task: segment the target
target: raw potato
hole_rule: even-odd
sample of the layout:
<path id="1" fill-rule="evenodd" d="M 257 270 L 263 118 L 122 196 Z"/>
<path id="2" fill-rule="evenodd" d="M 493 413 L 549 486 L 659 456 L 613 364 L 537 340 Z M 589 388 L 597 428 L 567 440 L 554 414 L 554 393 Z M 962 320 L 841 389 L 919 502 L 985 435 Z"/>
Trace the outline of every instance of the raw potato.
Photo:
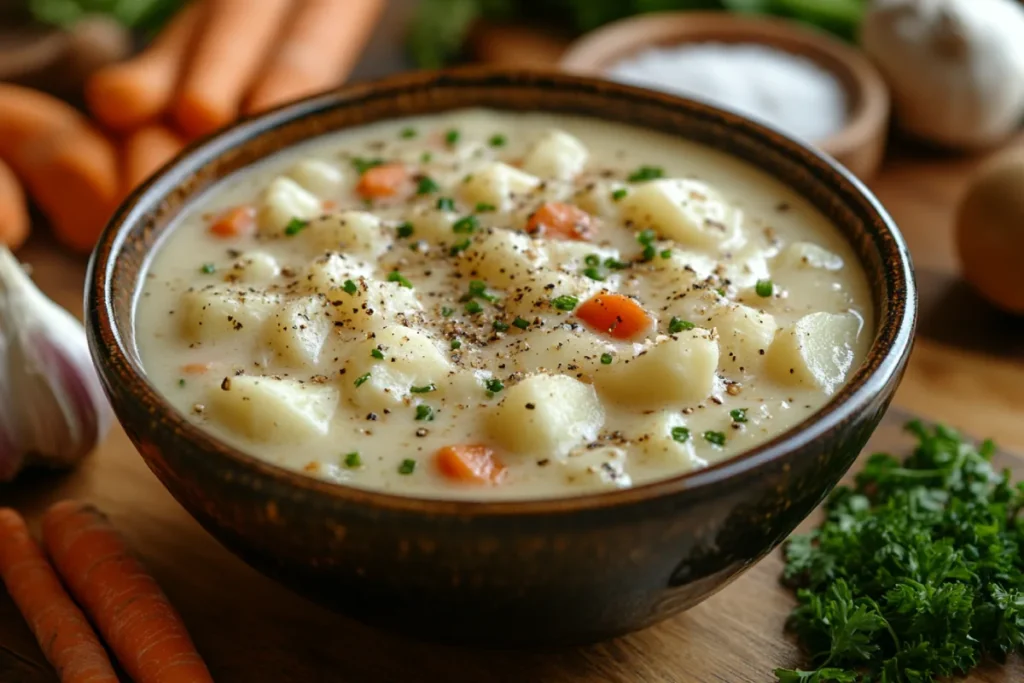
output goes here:
<path id="1" fill-rule="evenodd" d="M 502 229 L 491 229 L 481 240 L 473 244 L 464 253 L 458 264 L 459 269 L 472 278 L 482 280 L 495 287 L 505 288 L 528 284 L 535 275 L 536 269 L 545 263 L 545 257 L 541 248 L 527 235 Z"/>
<path id="2" fill-rule="evenodd" d="M 524 194 L 534 190 L 540 183 L 539 178 L 503 163 L 494 162 L 475 172 L 461 186 L 461 195 L 468 204 L 473 205 L 480 203 L 493 205 L 499 210 L 506 210 L 510 208 L 512 195 Z"/>
<path id="3" fill-rule="evenodd" d="M 187 291 L 183 294 L 180 308 L 183 335 L 192 342 L 213 342 L 223 340 L 240 340 L 255 334 L 277 305 L 279 297 L 273 294 L 211 288 Z"/>
<path id="4" fill-rule="evenodd" d="M 390 240 L 381 227 L 381 220 L 371 213 L 360 211 L 344 211 L 339 213 L 321 216 L 311 221 L 302 232 L 314 247 L 323 251 L 337 251 L 360 257 L 372 262 L 389 248 Z"/>
<path id="5" fill-rule="evenodd" d="M 721 355 L 720 362 L 724 371 L 741 376 L 755 374 L 761 365 L 764 357 L 772 343 L 777 329 L 776 321 L 772 315 L 741 304 L 731 304 L 714 312 L 711 316 L 709 323 L 717 329 Z"/>
<path id="6" fill-rule="evenodd" d="M 408 391 L 414 386 L 424 386 L 441 383 L 453 369 L 429 334 L 401 325 L 389 325 L 379 329 L 355 347 L 349 359 L 346 375 L 353 383 L 368 372 L 371 377 L 349 393 L 353 401 L 362 408 L 377 410 L 396 406 L 415 396 Z M 372 355 L 375 349 L 384 357 L 380 360 Z"/>
<path id="7" fill-rule="evenodd" d="M 604 420 L 604 410 L 593 387 L 567 376 L 536 374 L 505 390 L 505 396 L 487 419 L 487 427 L 491 436 L 507 450 L 540 457 L 561 456 L 575 445 L 595 440 Z"/>
<path id="8" fill-rule="evenodd" d="M 714 389 L 719 358 L 719 346 L 707 330 L 696 328 L 670 337 L 662 337 L 644 353 L 630 360 L 618 359 L 611 365 L 605 366 L 597 373 L 596 382 L 600 390 L 610 399 L 637 409 L 659 409 L 691 406 L 707 398 Z"/>
<path id="9" fill-rule="evenodd" d="M 300 442 L 328 432 L 330 423 L 339 402 L 339 392 L 334 386 L 289 379 L 243 376 L 225 378 L 224 384 L 211 387 L 208 398 L 208 409 L 211 417 L 239 434 L 254 440 L 277 443 Z"/>
<path id="10" fill-rule="evenodd" d="M 779 331 L 767 355 L 767 365 L 770 373 L 777 381 L 793 385 L 817 388 L 827 395 L 831 395 L 844 381 L 853 363 L 855 342 L 862 326 L 861 319 L 850 313 L 837 314 L 821 312 L 805 316 L 792 325 Z"/>
<path id="11" fill-rule="evenodd" d="M 281 236 L 288 225 L 293 219 L 308 221 L 322 213 L 321 201 L 293 180 L 286 177 L 279 177 L 270 182 L 263 194 L 257 216 L 257 224 L 261 235 L 271 237 Z"/>
<path id="12" fill-rule="evenodd" d="M 587 162 L 588 152 L 585 146 L 575 137 L 561 130 L 550 130 L 526 154 L 522 166 L 525 171 L 541 178 L 564 180 L 571 180 L 582 171 Z"/>
<path id="13" fill-rule="evenodd" d="M 325 161 L 317 159 L 306 159 L 298 162 L 289 169 L 287 175 L 305 189 L 317 195 L 322 199 L 336 195 L 344 188 L 346 179 L 344 173 L 337 167 Z"/>
<path id="14" fill-rule="evenodd" d="M 842 258 L 824 248 L 809 242 L 795 242 L 784 249 L 778 256 L 776 262 L 776 266 L 797 269 L 815 268 L 830 271 L 837 271 L 843 268 L 844 263 Z"/>
<path id="15" fill-rule="evenodd" d="M 269 347 L 279 359 L 288 365 L 301 368 L 314 368 L 318 363 L 320 354 L 332 326 L 332 309 L 324 297 L 307 296 L 290 301 L 275 311 L 266 324 L 266 340 Z"/>
<path id="16" fill-rule="evenodd" d="M 715 190 L 703 183 L 691 180 L 665 179 L 646 182 L 636 187 L 621 201 L 623 217 L 634 222 L 636 229 L 652 228 L 663 238 L 675 241 L 683 245 L 701 248 L 713 248 L 736 239 L 740 232 L 741 212 L 725 203 Z"/>
<path id="17" fill-rule="evenodd" d="M 632 486 L 631 476 L 626 471 L 627 454 L 625 450 L 612 446 L 603 446 L 593 449 L 584 447 L 575 449 L 560 463 L 565 474 L 567 483 L 594 488 L 613 489 Z"/>
<path id="18" fill-rule="evenodd" d="M 680 474 L 705 467 L 708 463 L 696 454 L 694 444 L 695 434 L 690 434 L 685 441 L 680 442 L 673 438 L 672 430 L 676 428 L 686 428 L 686 422 L 679 413 L 663 413 L 646 416 L 636 421 L 634 431 L 626 434 L 645 462 L 653 463 L 662 466 L 670 466 Z"/>
<path id="19" fill-rule="evenodd" d="M 242 255 L 233 263 L 229 274 L 232 280 L 249 284 L 267 284 L 280 275 L 281 269 L 276 259 L 269 253 L 258 251 L 254 251 Z"/>

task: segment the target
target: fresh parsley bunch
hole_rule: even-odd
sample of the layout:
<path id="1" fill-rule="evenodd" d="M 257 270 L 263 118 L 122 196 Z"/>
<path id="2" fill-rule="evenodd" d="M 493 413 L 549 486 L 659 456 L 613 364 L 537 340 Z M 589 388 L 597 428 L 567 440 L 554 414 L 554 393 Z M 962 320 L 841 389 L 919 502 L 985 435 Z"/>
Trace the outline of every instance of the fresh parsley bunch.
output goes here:
<path id="1" fill-rule="evenodd" d="M 853 487 L 837 487 L 826 504 L 827 519 L 819 529 L 787 542 L 784 581 L 797 589 L 798 605 L 788 622 L 819 668 L 811 671 L 777 669 L 775 673 L 781 683 L 924 683 L 972 669 L 985 655 L 1000 659 L 1024 648 L 1024 523 L 1019 514 L 1024 501 L 1024 484 L 1011 485 L 1008 472 L 996 473 L 990 461 L 996 447 L 988 441 L 976 447 L 948 428 L 912 422 L 906 427 L 920 442 L 904 463 L 885 453 L 871 456 Z"/>

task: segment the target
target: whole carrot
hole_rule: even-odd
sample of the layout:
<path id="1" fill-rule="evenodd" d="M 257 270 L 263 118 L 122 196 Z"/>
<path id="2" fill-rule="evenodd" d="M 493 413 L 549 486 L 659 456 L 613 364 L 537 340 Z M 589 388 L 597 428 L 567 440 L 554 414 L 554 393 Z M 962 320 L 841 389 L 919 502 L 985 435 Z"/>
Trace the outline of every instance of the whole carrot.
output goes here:
<path id="1" fill-rule="evenodd" d="M 279 104 L 327 89 L 342 82 L 348 75 L 371 33 L 383 7 L 383 0 L 302 0 L 302 4 L 292 18 L 288 27 L 259 79 L 248 97 L 246 113 L 255 113 L 271 108 Z"/>
<path id="2" fill-rule="evenodd" d="M 117 683 L 118 679 L 103 647 L 85 616 L 66 593 L 40 548 L 32 538 L 21 516 L 10 508 L 0 508 L 0 577 L 18 608 L 26 620 L 49 662 L 54 666 L 62 683 Z"/>
<path id="3" fill-rule="evenodd" d="M 63 501 L 52 506 L 43 518 L 43 539 L 47 551 L 68 588 L 92 619 L 126 671 L 136 683 L 212 683 L 212 678 L 196 650 L 180 618 L 155 581 L 131 553 L 123 539 L 100 512 L 91 506 L 77 501 Z"/>
<path id="4" fill-rule="evenodd" d="M 153 124 L 137 129 L 125 139 L 123 175 L 125 193 L 132 191 L 155 171 L 172 158 L 181 150 L 184 144 L 178 135 L 166 127 L 158 124 Z"/>
<path id="5" fill-rule="evenodd" d="M 22 245 L 28 236 L 30 226 L 25 197 L 19 182 L 8 165 L 0 161 L 0 243 L 13 250 Z"/>
<path id="6" fill-rule="evenodd" d="M 185 63 L 192 39 L 199 29 L 203 9 L 200 3 L 196 2 L 180 11 L 147 48 L 134 58 L 100 69 L 89 78 L 85 87 L 85 97 L 90 110 L 103 123 L 111 128 L 127 129 L 156 118 L 169 107 Z"/>
<path id="7" fill-rule="evenodd" d="M 174 111 L 177 122 L 184 132 L 192 136 L 206 134 L 236 119 L 244 95 L 257 73 L 293 0 L 208 0 L 209 7 L 200 37 L 195 46 L 188 69 L 176 97 Z"/>

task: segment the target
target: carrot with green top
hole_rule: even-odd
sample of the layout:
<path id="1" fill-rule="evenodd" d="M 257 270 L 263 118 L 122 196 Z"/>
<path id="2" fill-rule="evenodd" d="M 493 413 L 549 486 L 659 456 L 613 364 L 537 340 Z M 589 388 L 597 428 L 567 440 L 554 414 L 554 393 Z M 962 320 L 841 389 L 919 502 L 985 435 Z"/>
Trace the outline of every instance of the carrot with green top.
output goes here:
<path id="1" fill-rule="evenodd" d="M 89 505 L 75 501 L 65 501 L 52 505 L 43 518 L 43 539 L 47 552 L 71 593 L 97 626 L 124 669 L 136 683 L 207 683 L 213 680 L 192 642 L 180 617 L 155 581 L 130 551 L 125 541 L 98 510 Z"/>
<path id="2" fill-rule="evenodd" d="M 30 627 L 48 661 L 53 665 L 62 683 L 118 683 L 118 678 L 104 649 L 85 616 L 67 594 L 39 546 L 31 536 L 24 521 L 15 510 L 0 507 L 0 579 Z"/>

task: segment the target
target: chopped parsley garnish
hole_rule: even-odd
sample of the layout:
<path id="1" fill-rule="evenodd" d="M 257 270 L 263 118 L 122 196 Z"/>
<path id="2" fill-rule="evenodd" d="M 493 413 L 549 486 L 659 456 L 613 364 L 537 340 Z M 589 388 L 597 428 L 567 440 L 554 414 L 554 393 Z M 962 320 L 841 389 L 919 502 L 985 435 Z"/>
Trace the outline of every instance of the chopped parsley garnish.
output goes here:
<path id="1" fill-rule="evenodd" d="M 422 195 L 434 193 L 439 191 L 440 187 L 433 179 L 428 176 L 422 176 L 418 181 L 416 191 L 417 195 Z"/>
<path id="2" fill-rule="evenodd" d="M 612 270 L 620 270 L 628 268 L 629 264 L 628 263 L 619 261 L 613 257 L 609 257 L 605 259 L 604 264 L 605 267 Z"/>
<path id="3" fill-rule="evenodd" d="M 296 217 L 293 217 L 286 226 L 283 233 L 287 236 L 295 236 L 303 230 L 309 225 L 309 221 L 302 220 Z"/>
<path id="4" fill-rule="evenodd" d="M 671 317 L 669 325 L 669 334 L 676 334 L 685 331 L 695 329 L 695 324 L 677 317 Z"/>
<path id="5" fill-rule="evenodd" d="M 443 306 L 441 310 L 442 317 L 449 317 L 454 314 L 454 309 L 447 306 Z"/>
<path id="6" fill-rule="evenodd" d="M 361 175 L 371 169 L 384 164 L 384 160 L 379 158 L 372 158 L 368 159 L 359 157 L 352 157 L 351 162 L 354 169 Z"/>
<path id="7" fill-rule="evenodd" d="M 629 175 L 627 180 L 630 182 L 640 182 L 658 179 L 664 177 L 664 170 L 658 167 L 643 165 Z"/>
<path id="8" fill-rule="evenodd" d="M 654 243 L 656 239 L 656 235 L 654 231 L 650 229 L 645 229 L 637 234 L 636 239 L 644 248 L 642 254 L 643 261 L 652 261 L 657 251 Z"/>
<path id="9" fill-rule="evenodd" d="M 615 190 L 611 193 L 611 197 L 613 201 L 620 201 L 628 195 L 628 191 L 624 188 L 620 188 Z"/>
<path id="10" fill-rule="evenodd" d="M 499 320 L 495 320 L 492 325 L 493 325 L 493 329 L 499 332 L 504 332 L 511 328 L 509 324 Z"/>
<path id="11" fill-rule="evenodd" d="M 763 280 L 758 280 L 755 286 L 755 291 L 757 295 L 763 298 L 771 297 L 774 291 L 774 287 L 773 282 L 769 279 L 761 279 Z"/>
<path id="12" fill-rule="evenodd" d="M 399 474 L 404 475 L 409 475 L 413 474 L 416 468 L 416 461 L 412 459 L 404 459 L 399 465 L 397 470 Z"/>
<path id="13" fill-rule="evenodd" d="M 357 291 L 357 286 L 352 279 L 347 279 L 343 284 L 342 288 L 347 294 L 351 295 L 355 295 Z"/>
<path id="14" fill-rule="evenodd" d="M 380 360 L 384 360 L 384 355 L 380 349 L 375 348 L 371 350 L 371 356 L 376 359 Z"/>
<path id="15" fill-rule="evenodd" d="M 727 292 L 725 288 L 726 287 L 720 287 L 715 290 L 715 291 L 723 298 L 727 296 Z"/>
<path id="16" fill-rule="evenodd" d="M 600 256 L 596 254 L 589 254 L 584 259 L 584 263 L 588 266 L 595 267 L 600 265 L 601 261 Z"/>
<path id="17" fill-rule="evenodd" d="M 420 421 L 434 421 L 434 416 L 433 410 L 429 405 L 423 404 L 416 405 L 415 420 Z"/>
<path id="18" fill-rule="evenodd" d="M 719 447 L 723 447 L 726 441 L 726 435 L 722 432 L 709 430 L 704 432 L 703 437 L 705 441 Z"/>
<path id="19" fill-rule="evenodd" d="M 462 300 L 468 300 L 474 298 L 480 298 L 492 303 L 498 301 L 498 297 L 487 292 L 487 285 L 484 281 L 478 280 L 472 280 L 469 282 L 468 293 L 463 296 Z"/>
<path id="20" fill-rule="evenodd" d="M 610 365 L 613 361 L 613 357 L 610 353 L 605 353 L 601 355 L 600 360 L 601 364 L 606 365 Z"/>
<path id="21" fill-rule="evenodd" d="M 201 266 L 200 271 L 204 274 L 212 274 L 216 272 L 216 266 L 212 263 L 206 263 Z"/>
<path id="22" fill-rule="evenodd" d="M 455 145 L 459 141 L 460 137 L 460 132 L 456 129 L 452 129 L 447 131 L 445 135 L 445 140 L 446 144 L 450 145 Z"/>
<path id="23" fill-rule="evenodd" d="M 503 147 L 507 143 L 507 139 L 505 135 L 501 134 L 495 134 L 490 137 L 489 142 L 490 146 L 495 147 Z"/>
<path id="24" fill-rule="evenodd" d="M 474 211 L 477 213 L 493 212 L 497 210 L 497 206 L 490 204 L 481 202 L 476 204 Z"/>
<path id="25" fill-rule="evenodd" d="M 461 341 L 457 339 L 453 339 L 450 344 L 452 350 L 456 350 L 460 349 L 462 345 Z"/>
<path id="26" fill-rule="evenodd" d="M 444 211 L 454 211 L 455 207 L 454 200 L 449 197 L 438 197 L 436 204 L 436 209 Z"/>
<path id="27" fill-rule="evenodd" d="M 344 466 L 351 469 L 357 468 L 362 466 L 362 461 L 359 453 L 354 451 L 344 455 Z"/>
<path id="28" fill-rule="evenodd" d="M 412 224 L 408 222 L 403 222 L 397 226 L 396 230 L 398 238 L 408 238 L 414 234 L 414 228 Z"/>
<path id="29" fill-rule="evenodd" d="M 512 325 L 522 330 L 526 330 L 530 324 L 527 320 L 517 316 L 513 321 Z"/>
<path id="30" fill-rule="evenodd" d="M 410 393 L 416 393 L 420 394 L 424 393 L 428 393 L 436 391 L 436 386 L 432 383 L 425 386 L 414 386 L 410 388 Z"/>
<path id="31" fill-rule="evenodd" d="M 481 313 L 483 309 L 479 302 L 475 300 L 471 300 L 465 304 L 465 309 L 466 313 L 473 315 Z"/>
<path id="32" fill-rule="evenodd" d="M 415 138 L 417 134 L 416 128 L 408 127 L 403 129 L 400 133 L 400 137 L 404 139 L 408 139 Z"/>
<path id="33" fill-rule="evenodd" d="M 665 249 L 660 252 L 660 255 L 662 259 L 667 259 L 671 258 L 672 254 L 672 253 L 671 249 Z"/>
<path id="34" fill-rule="evenodd" d="M 469 248 L 471 244 L 471 240 L 469 238 L 465 238 L 465 239 L 461 241 L 450 247 L 449 252 L 450 256 L 455 256 Z"/>
<path id="35" fill-rule="evenodd" d="M 425 164 L 431 162 L 432 158 L 432 152 L 426 151 L 421 154 L 420 158 L 420 162 Z"/>
<path id="36" fill-rule="evenodd" d="M 605 277 L 598 268 L 593 267 L 589 267 L 583 270 L 583 274 L 590 279 L 597 281 L 603 281 Z"/>
<path id="37" fill-rule="evenodd" d="M 745 423 L 748 421 L 746 408 L 738 408 L 730 411 L 730 416 L 734 423 Z"/>
<path id="38" fill-rule="evenodd" d="M 371 378 L 371 373 L 367 372 L 356 379 L 354 382 L 355 387 L 359 387 Z"/>
<path id="39" fill-rule="evenodd" d="M 679 426 L 671 428 L 671 436 L 673 440 L 679 443 L 686 443 L 690 437 L 690 430 L 686 427 Z"/>
<path id="40" fill-rule="evenodd" d="M 397 270 L 389 273 L 386 279 L 390 282 L 396 282 L 402 287 L 413 289 L 412 283 Z"/>
<path id="41" fill-rule="evenodd" d="M 551 301 L 552 305 L 558 310 L 563 311 L 571 311 L 575 309 L 578 304 L 578 298 L 570 295 L 563 295 L 558 297 L 557 297 Z"/>
<path id="42" fill-rule="evenodd" d="M 460 234 L 470 234 L 476 231 L 479 226 L 479 219 L 474 215 L 468 215 L 459 219 L 453 223 L 452 228 L 453 232 Z"/>
<path id="43" fill-rule="evenodd" d="M 504 389 L 504 384 L 499 379 L 495 378 L 490 379 L 486 380 L 485 385 L 489 395 L 493 395 L 500 392 Z"/>

